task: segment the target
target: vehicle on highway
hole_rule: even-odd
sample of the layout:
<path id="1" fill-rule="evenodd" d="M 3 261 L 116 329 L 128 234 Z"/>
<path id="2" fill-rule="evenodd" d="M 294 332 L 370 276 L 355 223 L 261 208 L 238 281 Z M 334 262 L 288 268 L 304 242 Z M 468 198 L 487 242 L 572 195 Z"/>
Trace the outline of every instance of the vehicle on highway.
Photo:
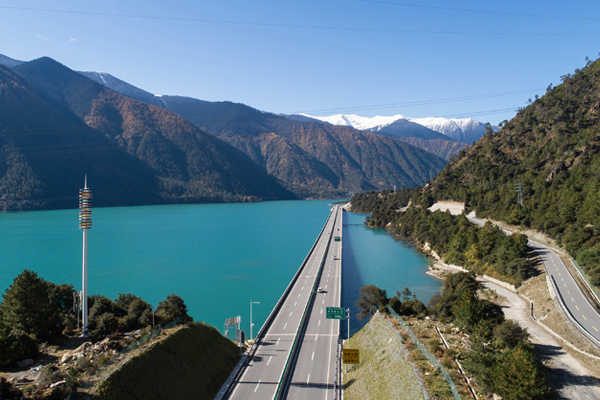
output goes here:
<path id="1" fill-rule="evenodd" d="M 323 287 L 318 287 L 317 292 L 318 293 L 323 293 L 324 292 L 322 288 Z"/>

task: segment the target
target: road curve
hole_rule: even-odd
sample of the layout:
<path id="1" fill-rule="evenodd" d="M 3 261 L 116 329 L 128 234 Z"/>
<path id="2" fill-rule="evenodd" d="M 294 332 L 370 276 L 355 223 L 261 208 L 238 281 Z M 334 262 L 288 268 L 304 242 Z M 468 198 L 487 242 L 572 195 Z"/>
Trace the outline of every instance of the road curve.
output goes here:
<path id="1" fill-rule="evenodd" d="M 594 339 L 590 339 L 596 346 L 600 347 L 600 315 L 594 307 L 589 302 L 574 278 L 566 266 L 556 252 L 550 248 L 539 243 L 529 240 L 527 244 L 539 255 L 549 277 L 555 284 L 557 291 L 557 295 L 560 296 L 568 312 L 575 321 L 581 326 L 577 328 L 585 330 L 586 333 Z M 474 223 L 481 226 L 487 221 L 476 218 L 468 218 Z M 513 233 L 504 229 L 508 235 Z"/>

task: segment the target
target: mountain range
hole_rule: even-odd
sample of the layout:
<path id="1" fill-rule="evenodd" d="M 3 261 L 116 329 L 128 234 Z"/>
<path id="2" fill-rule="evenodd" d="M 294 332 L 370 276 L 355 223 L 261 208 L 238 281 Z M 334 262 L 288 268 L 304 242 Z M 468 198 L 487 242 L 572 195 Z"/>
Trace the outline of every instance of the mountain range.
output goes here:
<path id="1" fill-rule="evenodd" d="M 352 192 L 394 187 L 412 187 L 424 183 L 444 167 L 445 161 L 399 140 L 347 127 L 332 126 L 318 122 L 301 122 L 230 102 L 208 102 L 180 96 L 155 96 L 109 76 L 78 73 L 47 57 L 24 63 L 2 56 L 0 61 L 0 108 L 4 111 L 0 118 L 0 207 L 8 209 L 61 208 L 75 206 L 77 191 L 86 172 L 91 186 L 96 189 L 95 204 L 103 206 L 192 202 L 246 201 L 305 197 L 338 197 Z"/>
<path id="2" fill-rule="evenodd" d="M 458 142 L 469 143 L 478 141 L 486 132 L 486 125 L 472 118 L 460 119 L 452 119 L 437 117 L 415 118 L 406 117 L 402 115 L 386 116 L 364 117 L 352 114 L 339 114 L 323 117 L 301 114 L 299 115 L 315 120 L 319 120 L 334 125 L 351 126 L 357 129 L 369 131 L 400 138 L 405 137 L 414 137 L 428 140 L 437 139 L 453 140 Z M 495 132 L 500 128 L 490 126 Z"/>

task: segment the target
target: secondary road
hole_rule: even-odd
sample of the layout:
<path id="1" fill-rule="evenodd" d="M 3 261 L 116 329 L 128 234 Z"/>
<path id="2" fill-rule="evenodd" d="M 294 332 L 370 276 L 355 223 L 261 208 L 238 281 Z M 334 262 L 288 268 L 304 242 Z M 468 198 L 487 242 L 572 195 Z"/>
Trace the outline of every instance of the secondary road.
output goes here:
<path id="1" fill-rule="evenodd" d="M 343 224 L 341 206 L 337 212 L 336 226 L 319 284 L 318 284 L 325 292 L 317 294 L 311 312 L 307 327 L 295 367 L 287 397 L 288 400 L 315 400 L 319 399 L 332 400 L 336 397 L 334 392 L 335 388 L 334 383 L 336 376 L 337 347 L 340 330 L 340 320 L 326 319 L 326 307 L 340 307 L 341 299 L 341 262 L 342 244 L 341 235 Z M 336 242 L 334 237 L 339 235 L 340 241 Z"/>
<path id="2" fill-rule="evenodd" d="M 234 400 L 246 400 L 255 399 L 260 400 L 273 399 L 281 378 L 305 309 L 313 293 L 313 288 L 323 257 L 327 256 L 325 252 L 336 225 L 336 212 L 338 207 L 334 207 L 324 229 L 311 255 L 304 265 L 297 280 L 290 290 L 285 300 L 270 326 L 261 339 L 257 341 L 256 350 L 244 369 L 232 385 L 231 393 L 228 398 Z"/>
<path id="3" fill-rule="evenodd" d="M 542 262 L 548 275 L 554 282 L 559 295 L 562 299 L 568 311 L 571 315 L 587 333 L 596 339 L 600 344 L 600 316 L 596 310 L 589 302 L 562 260 L 552 249 L 539 243 L 529 240 L 528 245 L 539 255 Z M 475 218 L 468 218 L 473 222 L 482 226 L 486 221 Z M 507 234 L 512 234 L 512 232 L 504 230 Z"/>

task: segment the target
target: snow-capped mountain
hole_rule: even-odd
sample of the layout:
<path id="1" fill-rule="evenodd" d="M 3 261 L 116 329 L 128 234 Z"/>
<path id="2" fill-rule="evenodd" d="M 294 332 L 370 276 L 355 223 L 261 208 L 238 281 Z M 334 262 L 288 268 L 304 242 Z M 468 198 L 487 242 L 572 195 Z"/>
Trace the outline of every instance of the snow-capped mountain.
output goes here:
<path id="1" fill-rule="evenodd" d="M 462 119 L 451 119 L 436 117 L 428 117 L 424 118 L 413 118 L 410 120 L 437 132 L 441 133 L 457 141 L 464 142 L 469 144 L 478 141 L 485 133 L 485 124 L 482 123 L 472 118 Z M 492 125 L 492 129 L 496 131 L 500 129 Z"/>
<path id="2" fill-rule="evenodd" d="M 485 133 L 485 124 L 471 118 L 463 119 L 451 119 L 438 117 L 416 118 L 406 117 L 402 115 L 386 116 L 364 117 L 352 114 L 348 115 L 342 114 L 338 114 L 324 117 L 312 116 L 305 114 L 300 114 L 306 117 L 315 119 L 335 125 L 342 125 L 351 126 L 357 129 L 364 130 L 396 137 L 416 137 L 426 139 L 436 139 L 443 138 L 462 142 L 469 143 L 479 140 Z M 495 131 L 500 128 L 492 127 Z"/>

